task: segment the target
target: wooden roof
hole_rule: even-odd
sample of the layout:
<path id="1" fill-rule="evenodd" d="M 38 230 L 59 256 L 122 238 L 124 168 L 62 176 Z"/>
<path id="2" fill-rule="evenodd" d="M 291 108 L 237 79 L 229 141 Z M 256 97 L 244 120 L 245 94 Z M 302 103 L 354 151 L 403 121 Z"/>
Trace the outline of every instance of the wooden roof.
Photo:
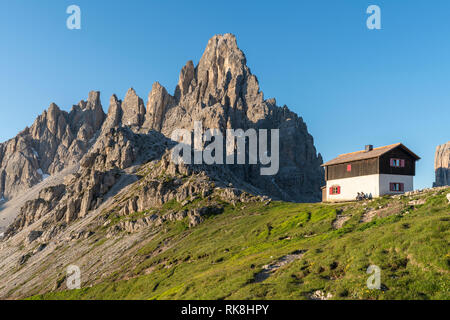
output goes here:
<path id="1" fill-rule="evenodd" d="M 417 160 L 421 158 L 415 154 L 401 143 L 397 143 L 391 145 L 375 148 L 372 150 L 367 152 L 363 150 L 350 153 L 342 154 L 335 158 L 323 164 L 322 166 L 326 166 L 344 163 L 349 162 L 374 158 L 377 158 L 394 149 L 400 147 L 409 154 Z"/>

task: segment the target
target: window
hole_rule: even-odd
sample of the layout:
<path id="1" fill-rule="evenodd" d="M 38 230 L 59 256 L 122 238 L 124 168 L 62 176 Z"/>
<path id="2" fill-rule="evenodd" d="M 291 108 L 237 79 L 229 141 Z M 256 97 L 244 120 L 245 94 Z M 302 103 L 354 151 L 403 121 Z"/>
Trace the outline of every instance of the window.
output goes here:
<path id="1" fill-rule="evenodd" d="M 352 168 L 352 166 L 353 165 L 349 164 L 347 166 L 347 172 L 351 172 Z"/>
<path id="2" fill-rule="evenodd" d="M 336 195 L 340 194 L 341 190 L 341 187 L 339 186 L 332 186 L 329 191 L 330 195 Z"/>
<path id="3" fill-rule="evenodd" d="M 402 183 L 390 183 L 390 191 L 395 192 L 400 192 L 404 191 L 404 184 Z"/>
<path id="4" fill-rule="evenodd" d="M 405 167 L 405 160 L 403 159 L 397 159 L 391 158 L 390 161 L 390 166 L 393 167 L 400 168 Z"/>

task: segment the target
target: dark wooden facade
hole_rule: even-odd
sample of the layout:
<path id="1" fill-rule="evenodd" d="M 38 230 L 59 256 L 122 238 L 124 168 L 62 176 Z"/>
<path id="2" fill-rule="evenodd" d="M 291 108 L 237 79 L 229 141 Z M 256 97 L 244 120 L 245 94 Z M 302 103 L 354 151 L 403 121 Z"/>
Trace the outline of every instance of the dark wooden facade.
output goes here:
<path id="1" fill-rule="evenodd" d="M 374 158 L 370 159 L 367 159 L 348 162 L 327 166 L 325 168 L 326 180 L 332 180 L 366 175 L 377 174 L 379 166 L 378 165 L 378 158 Z M 349 165 L 352 167 L 350 171 L 347 170 Z"/>
<path id="2" fill-rule="evenodd" d="M 413 157 L 410 153 L 399 147 L 394 149 L 383 155 L 379 159 L 379 173 L 384 174 L 406 175 L 415 176 L 415 167 L 417 159 Z M 390 164 L 390 159 L 404 159 L 405 163 L 404 167 L 392 167 Z"/>
<path id="3" fill-rule="evenodd" d="M 376 174 L 414 175 L 415 175 L 415 164 L 416 160 L 415 156 L 400 147 L 398 147 L 378 157 L 367 159 L 351 161 L 325 166 L 325 178 L 327 181 L 331 180 L 355 177 L 360 176 Z M 404 167 L 395 167 L 391 166 L 391 159 L 399 159 L 404 160 Z"/>

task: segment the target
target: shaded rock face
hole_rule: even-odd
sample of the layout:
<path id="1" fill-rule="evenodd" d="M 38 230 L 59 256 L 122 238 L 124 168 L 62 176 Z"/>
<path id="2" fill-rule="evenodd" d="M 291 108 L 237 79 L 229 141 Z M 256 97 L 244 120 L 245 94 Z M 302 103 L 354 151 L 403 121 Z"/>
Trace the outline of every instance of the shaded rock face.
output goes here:
<path id="1" fill-rule="evenodd" d="M 25 203 L 15 221 L 10 225 L 5 233 L 5 237 L 10 237 L 39 220 L 41 221 L 38 229 L 46 231 L 52 230 L 57 226 L 61 231 L 68 224 L 79 218 L 84 218 L 89 211 L 97 209 L 107 198 L 111 196 L 110 191 L 118 182 L 122 178 L 128 174 L 124 170 L 141 161 L 148 161 L 160 159 L 165 151 L 173 143 L 159 133 L 155 132 L 144 135 L 134 133 L 128 128 L 120 127 L 108 131 L 100 136 L 90 150 L 80 161 L 80 170 L 76 173 L 66 177 L 64 184 L 43 189 L 37 199 Z M 54 230 L 51 235 L 47 235 L 48 240 L 55 234 Z"/>
<path id="2" fill-rule="evenodd" d="M 436 148 L 435 161 L 434 167 L 435 171 L 435 175 L 436 177 L 434 185 L 436 187 L 442 186 L 446 186 L 450 185 L 450 141 L 445 144 L 441 145 Z"/>
<path id="3" fill-rule="evenodd" d="M 157 132 L 165 136 L 159 143 L 165 141 L 175 129 L 193 129 L 195 121 L 201 121 L 204 129 L 219 128 L 224 134 L 226 129 L 280 129 L 280 169 L 276 176 L 260 176 L 260 165 L 235 165 L 224 168 L 205 168 L 209 173 L 226 181 L 237 181 L 249 191 L 288 201 L 320 201 L 320 188 L 323 183 L 322 157 L 317 154 L 313 140 L 303 120 L 285 106 L 277 107 L 275 99 L 265 100 L 257 79 L 246 65 L 246 57 L 238 47 L 235 36 L 227 34 L 214 36 L 210 39 L 204 53 L 197 66 L 190 60 L 181 70 L 177 87 L 172 96 L 159 82 L 154 84 L 148 98 L 147 107 L 133 89 L 129 89 L 123 101 L 113 95 L 110 100 L 108 114 L 104 115 L 99 92 L 91 92 L 87 101 L 82 101 L 68 113 L 60 110 L 54 103 L 30 126 L 13 139 L 0 145 L 0 198 L 9 199 L 43 180 L 47 174 L 51 175 L 75 163 L 81 162 L 82 167 L 87 168 L 92 166 L 98 155 L 91 151 L 103 148 L 108 152 L 104 156 L 107 163 L 118 168 L 127 168 L 137 161 L 135 151 L 132 146 L 134 137 L 140 137 Z M 120 128 L 125 128 L 129 131 L 119 131 L 124 141 L 108 140 L 109 136 Z M 75 202 L 75 211 L 82 205 Z"/>

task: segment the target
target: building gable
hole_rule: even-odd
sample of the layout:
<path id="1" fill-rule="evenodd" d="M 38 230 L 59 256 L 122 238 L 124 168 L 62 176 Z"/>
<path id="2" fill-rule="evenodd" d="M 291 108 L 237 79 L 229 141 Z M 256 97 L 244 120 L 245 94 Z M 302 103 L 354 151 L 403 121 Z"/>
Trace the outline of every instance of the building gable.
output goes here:
<path id="1" fill-rule="evenodd" d="M 400 147 L 398 147 L 382 155 L 379 159 L 379 172 L 382 174 L 408 175 L 415 176 L 415 163 L 417 159 L 410 153 Z"/>

